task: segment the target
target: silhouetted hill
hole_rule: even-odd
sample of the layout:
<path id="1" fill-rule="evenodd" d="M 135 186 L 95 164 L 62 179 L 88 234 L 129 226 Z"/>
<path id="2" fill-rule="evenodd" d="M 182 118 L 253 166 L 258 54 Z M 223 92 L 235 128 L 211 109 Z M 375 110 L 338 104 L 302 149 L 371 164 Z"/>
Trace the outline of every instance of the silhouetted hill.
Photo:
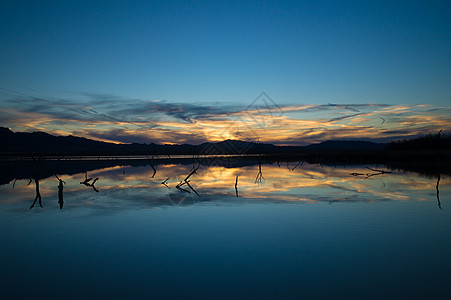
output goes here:
<path id="1" fill-rule="evenodd" d="M 305 147 L 305 149 L 310 150 L 380 150 L 385 148 L 387 144 L 383 143 L 377 143 L 366 141 L 326 141 L 317 144 L 313 144 Z"/>
<path id="2" fill-rule="evenodd" d="M 422 156 L 431 156 L 428 149 L 451 149 L 451 137 L 442 135 L 431 135 L 410 140 L 399 141 L 388 144 L 377 143 L 366 141 L 327 141 L 307 146 L 279 146 L 268 144 L 234 140 L 229 140 L 213 143 L 209 142 L 198 145 L 191 145 L 187 144 L 177 145 L 141 144 L 137 143 L 129 144 L 118 144 L 103 142 L 75 136 L 56 136 L 43 132 L 26 133 L 22 132 L 14 132 L 7 128 L 0 127 L 0 156 L 56 155 L 61 156 L 82 155 L 103 156 L 110 155 L 114 156 L 125 155 L 208 155 L 231 154 L 282 154 L 285 158 L 293 156 L 318 154 L 322 157 L 327 156 L 372 156 L 380 152 L 395 151 L 411 152 L 416 150 L 423 151 Z"/>
<path id="3" fill-rule="evenodd" d="M 209 154 L 213 155 L 224 154 L 248 154 L 271 153 L 287 151 L 290 148 L 278 147 L 274 145 L 250 142 L 229 140 L 215 143 L 204 143 L 200 145 L 191 145 L 187 144 L 179 145 L 174 145 L 142 144 L 137 143 L 129 144 L 118 144 L 96 141 L 81 137 L 71 136 L 54 136 L 50 134 L 42 132 L 25 133 L 21 132 L 13 132 L 7 128 L 0 127 L 0 154 L 3 155 L 174 155 L 181 154 L 194 155 Z"/>
<path id="4" fill-rule="evenodd" d="M 42 132 L 25 133 L 23 132 L 13 132 L 7 128 L 0 127 L 0 153 L 5 154 L 67 154 L 71 153 L 80 154 L 89 154 L 93 152 L 106 152 L 117 151 L 119 145 L 96 141 L 80 137 L 70 136 L 54 136 L 50 134 Z"/>
<path id="5" fill-rule="evenodd" d="M 445 135 L 440 133 L 438 134 L 432 134 L 419 137 L 414 139 L 393 141 L 386 147 L 390 150 L 426 150 L 447 149 L 451 149 L 451 135 Z"/>
<path id="6" fill-rule="evenodd" d="M 182 144 L 184 145 L 132 144 L 119 144 L 107 143 L 74 136 L 55 136 L 42 132 L 27 133 L 13 132 L 7 128 L 0 127 L 0 159 L 0 184 L 10 182 L 12 178 L 29 178 L 35 172 L 30 156 L 44 156 L 40 167 L 41 176 L 50 176 L 55 173 L 69 172 L 69 174 L 92 170 L 93 168 L 111 166 L 113 162 L 118 163 L 121 155 L 147 155 L 148 159 L 125 160 L 120 164 L 127 165 L 154 165 L 172 163 L 183 163 L 222 164 L 229 167 L 235 164 L 231 160 L 235 159 L 238 165 L 263 162 L 276 163 L 287 161 L 307 162 L 314 164 L 334 165 L 339 164 L 384 164 L 396 169 L 417 170 L 421 173 L 433 174 L 438 171 L 447 173 L 451 172 L 451 156 L 450 137 L 429 136 L 417 139 L 392 143 L 385 148 L 386 144 L 381 144 L 364 141 L 329 141 L 308 146 L 277 146 L 270 144 L 266 144 L 232 140 L 196 145 Z M 247 154 L 253 157 L 230 157 L 217 158 L 212 162 L 210 157 L 200 158 L 195 155 L 207 155 L 230 154 Z M 70 156 L 82 156 L 84 155 L 95 156 L 95 159 L 79 160 Z M 50 159 L 46 160 L 45 156 L 67 156 L 62 161 Z M 179 154 L 189 155 L 189 158 L 183 157 L 167 157 Z M 113 156 L 107 159 L 101 159 L 96 156 Z M 259 157 L 255 154 L 266 154 Z"/>

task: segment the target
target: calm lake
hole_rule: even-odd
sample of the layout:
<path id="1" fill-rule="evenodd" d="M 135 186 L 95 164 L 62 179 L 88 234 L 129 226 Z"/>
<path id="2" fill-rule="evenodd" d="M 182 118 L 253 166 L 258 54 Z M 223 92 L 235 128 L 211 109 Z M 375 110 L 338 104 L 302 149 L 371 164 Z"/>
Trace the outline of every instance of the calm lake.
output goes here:
<path id="1" fill-rule="evenodd" d="M 16 168 L 13 162 L 3 168 L 3 179 L 0 188 L 0 283 L 4 299 L 36 297 L 67 299 L 95 298 L 258 299 L 450 299 L 451 293 L 451 179 L 442 173 L 437 187 L 438 177 L 371 165 L 345 166 L 324 166 L 292 162 L 218 164 L 214 161 L 206 164 L 160 162 L 154 164 L 110 163 L 83 168 L 90 162 L 72 162 L 70 168 L 29 161 Z M 37 184 L 42 201 L 40 207 L 39 198 L 31 209 L 36 196 Z"/>

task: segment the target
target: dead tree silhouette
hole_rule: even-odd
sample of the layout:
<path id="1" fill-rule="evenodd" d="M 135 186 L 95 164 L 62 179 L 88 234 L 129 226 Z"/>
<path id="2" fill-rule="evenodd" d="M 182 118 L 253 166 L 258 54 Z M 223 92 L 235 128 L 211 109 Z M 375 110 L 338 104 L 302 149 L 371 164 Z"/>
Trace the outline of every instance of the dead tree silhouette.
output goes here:
<path id="1" fill-rule="evenodd" d="M 392 173 L 389 171 L 387 171 L 365 167 L 368 169 L 376 173 L 352 173 L 349 175 L 356 176 L 366 176 L 365 180 L 366 179 L 368 179 L 370 177 L 386 174 Z"/>
<path id="2" fill-rule="evenodd" d="M 238 183 L 238 175 L 236 176 L 235 187 L 236 197 L 239 197 L 237 185 Z"/>
<path id="3" fill-rule="evenodd" d="M 167 181 L 171 178 L 169 177 L 167 178 L 162 182 L 160 183 L 162 184 L 168 188 L 169 189 L 171 188 L 167 185 Z"/>
<path id="4" fill-rule="evenodd" d="M 152 178 L 154 178 L 156 174 L 157 171 L 155 167 L 153 166 L 152 161 L 153 157 L 155 156 L 152 156 L 152 158 L 148 158 L 150 157 L 146 155 L 147 158 L 149 162 L 150 167 L 153 169 L 153 173 L 151 177 Z"/>
<path id="5" fill-rule="evenodd" d="M 439 191 L 440 176 L 440 172 L 437 173 L 436 191 L 437 202 L 439 209 L 443 210 L 442 209 L 440 200 Z"/>
<path id="6" fill-rule="evenodd" d="M 259 159 L 258 164 L 259 169 L 256 177 L 255 183 L 261 183 L 261 181 L 265 179 L 262 174 L 262 171 L 261 162 Z"/>
<path id="7" fill-rule="evenodd" d="M 441 209 L 442 210 L 439 193 L 440 175 L 440 154 L 441 134 L 442 130 L 440 130 L 437 135 L 438 136 L 438 140 L 436 150 L 436 163 L 437 173 L 436 192 L 437 204 L 440 210 Z"/>
<path id="8" fill-rule="evenodd" d="M 191 190 L 192 191 L 199 197 L 201 197 L 195 189 L 191 186 L 189 182 L 190 182 L 189 178 L 194 174 L 196 173 L 200 166 L 199 166 L 196 168 L 192 169 L 190 173 L 188 174 L 184 180 L 180 181 L 179 185 L 178 183 L 176 187 L 176 188 L 181 191 L 190 193 L 190 191 Z M 188 187 L 190 190 L 188 190 L 181 187 L 184 185 L 185 185 L 185 183 Z"/>
<path id="9" fill-rule="evenodd" d="M 39 188 L 39 169 L 41 158 L 39 155 L 37 162 L 36 159 L 32 156 L 33 163 L 35 167 L 36 172 L 35 179 L 35 189 L 36 195 L 34 201 L 30 207 L 28 208 L 31 209 L 35 206 L 35 205 L 38 200 L 39 205 L 42 209 L 43 205 L 42 204 L 42 199 Z M 31 182 L 31 178 L 29 183 L 30 184 Z"/>
<path id="10" fill-rule="evenodd" d="M 38 200 L 39 200 L 39 204 L 41 208 L 43 207 L 42 202 L 42 198 L 39 189 L 39 177 L 35 178 L 36 191 L 36 195 L 34 201 L 30 207 L 28 208 L 32 209 L 35 205 L 37 201 Z"/>
<path id="11" fill-rule="evenodd" d="M 290 170 L 293 171 L 299 166 L 302 166 L 303 165 L 303 161 L 301 162 L 300 160 L 297 165 Z"/>
<path id="12" fill-rule="evenodd" d="M 64 202 L 63 197 L 63 185 L 66 182 L 61 179 L 55 174 L 55 176 L 59 182 L 58 187 L 58 202 L 61 210 L 63 207 Z"/>
<path id="13" fill-rule="evenodd" d="M 259 169 L 256 178 L 255 183 L 261 183 L 261 181 L 265 179 L 262 174 L 261 161 L 261 151 L 259 142 L 257 140 L 256 147 L 257 145 L 258 155 L 258 165 Z"/>
<path id="14" fill-rule="evenodd" d="M 85 180 L 79 183 L 85 185 L 85 186 L 92 187 L 95 192 L 99 192 L 95 186 L 94 185 L 99 178 L 95 178 L 92 182 L 93 183 L 89 183 L 92 179 L 93 178 L 88 178 L 87 172 L 85 172 Z"/>

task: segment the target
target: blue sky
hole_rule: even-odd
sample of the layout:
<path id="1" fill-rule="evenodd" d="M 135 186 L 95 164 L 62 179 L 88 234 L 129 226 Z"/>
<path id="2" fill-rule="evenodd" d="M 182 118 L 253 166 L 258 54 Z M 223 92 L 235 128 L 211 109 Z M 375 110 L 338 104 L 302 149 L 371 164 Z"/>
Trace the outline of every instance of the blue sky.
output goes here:
<path id="1" fill-rule="evenodd" d="M 33 106 L 13 106 L 11 101 L 23 100 L 24 105 L 31 105 L 30 98 L 51 101 L 54 110 L 64 111 L 68 108 L 60 103 L 65 102 L 86 107 L 86 98 L 107 99 L 119 105 L 156 100 L 172 105 L 195 104 L 199 106 L 212 105 L 248 105 L 264 90 L 278 105 L 373 104 L 448 107 L 451 97 L 451 2 L 446 1 L 150 1 L 3 1 L 0 5 L 0 108 L 5 110 L 27 111 Z M 50 129 L 41 125 L 29 126 L 14 126 L 18 129 Z M 67 128 L 63 133 L 72 133 L 78 130 Z M 5 125 L 11 125 L 4 118 L 0 120 Z"/>

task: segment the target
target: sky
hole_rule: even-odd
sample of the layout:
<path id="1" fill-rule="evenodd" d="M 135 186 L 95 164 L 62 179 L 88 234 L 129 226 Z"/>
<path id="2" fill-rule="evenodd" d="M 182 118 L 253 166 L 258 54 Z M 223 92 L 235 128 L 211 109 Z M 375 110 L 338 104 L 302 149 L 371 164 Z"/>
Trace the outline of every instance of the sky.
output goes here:
<path id="1" fill-rule="evenodd" d="M 282 145 L 302 145 L 330 139 L 364 139 L 382 142 L 449 130 L 451 123 L 451 2 L 447 1 L 84 1 L 17 1 L 1 1 L 0 8 L 0 125 L 16 131 L 44 131 L 60 135 L 69 134 L 118 143 L 140 142 L 147 143 L 197 143 L 227 139 L 257 140 Z"/>

